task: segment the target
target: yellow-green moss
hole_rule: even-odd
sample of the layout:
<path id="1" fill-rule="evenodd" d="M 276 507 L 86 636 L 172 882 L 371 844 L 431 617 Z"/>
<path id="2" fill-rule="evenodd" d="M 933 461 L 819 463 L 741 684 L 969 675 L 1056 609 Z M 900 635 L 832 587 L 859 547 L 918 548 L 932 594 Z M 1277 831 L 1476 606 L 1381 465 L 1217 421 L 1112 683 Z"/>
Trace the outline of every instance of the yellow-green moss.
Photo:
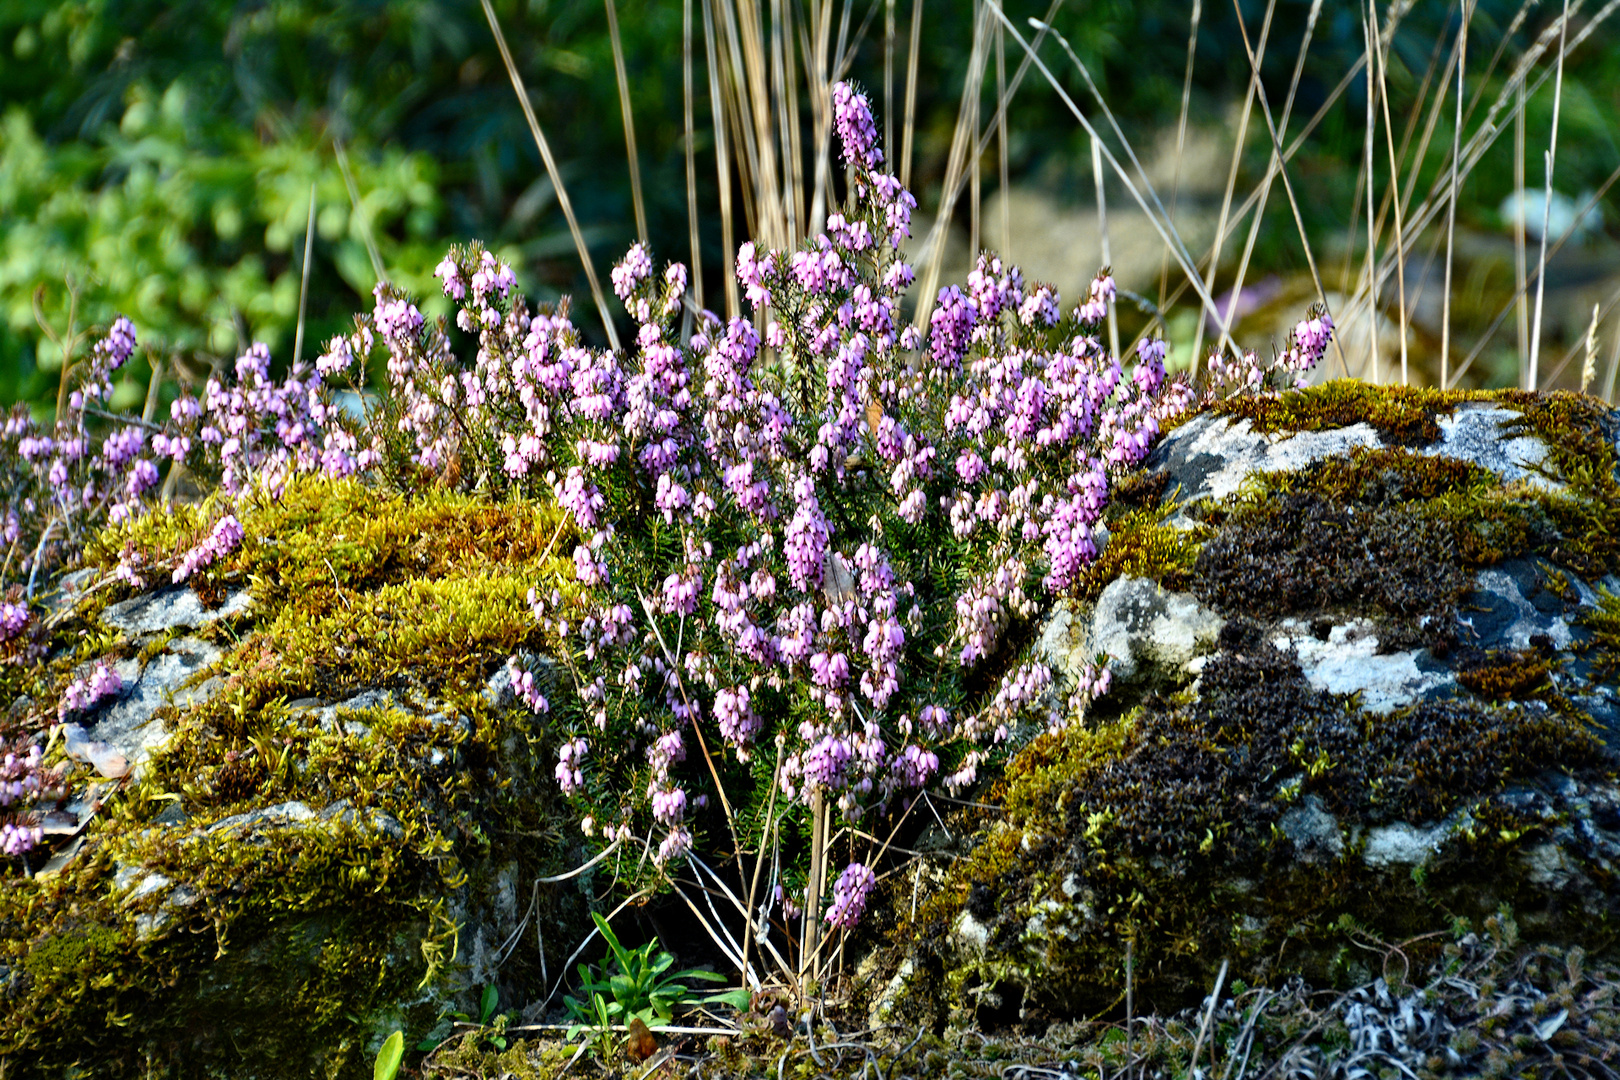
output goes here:
<path id="1" fill-rule="evenodd" d="M 1249 418 L 1256 432 L 1324 431 L 1368 422 L 1387 441 L 1401 446 L 1432 442 L 1441 433 L 1435 417 L 1453 412 L 1458 404 L 1469 400 L 1494 400 L 1498 395 L 1477 391 L 1443 391 L 1432 388 L 1383 386 L 1342 378 L 1301 390 L 1260 397 L 1236 397 L 1215 406 L 1220 415 Z"/>
<path id="2" fill-rule="evenodd" d="M 174 736 L 135 784 L 112 796 L 86 830 L 85 845 L 65 872 L 9 881 L 0 893 L 0 963 L 15 971 L 5 988 L 8 1023 L 0 1026 L 0 1064 L 7 1076 L 60 1075 L 73 1064 L 96 1075 L 362 1076 L 383 1015 L 425 1031 L 439 1009 L 419 985 L 446 977 L 459 930 L 449 914 L 505 866 L 527 879 L 564 869 L 573 854 L 548 766 L 547 733 L 527 714 L 494 712 L 478 692 L 510 653 L 541 644 L 524 595 L 563 581 L 560 518 L 540 506 L 433 491 L 412 499 L 383 496 L 354 482 L 305 479 L 291 484 L 280 502 L 261 500 L 238 511 L 247 536 L 239 550 L 201 574 L 201 594 L 247 588 L 254 602 L 244 615 L 200 631 L 226 652 L 214 671 L 225 683 L 206 705 L 162 713 Z M 110 529 L 89 546 L 85 563 L 106 570 L 130 547 L 160 566 L 206 533 L 216 509 L 204 504 Z M 128 589 L 98 589 L 61 622 L 37 710 L 50 710 L 71 665 L 113 649 L 131 656 L 155 652 L 98 627 L 99 613 Z M 305 696 L 337 700 L 368 686 L 439 703 L 442 718 L 390 706 L 348 712 L 324 729 L 288 703 Z M 326 817 L 213 830 L 227 818 L 295 801 Z M 535 917 L 563 925 L 584 921 L 583 897 L 553 889 L 540 895 Z M 137 901 L 115 886 L 116 872 L 162 875 L 172 883 Z M 540 962 L 531 948 L 507 962 L 501 977 L 521 981 Z M 156 823 L 177 804 L 187 817 L 182 825 Z M 237 1048 L 249 1046 L 264 1059 L 243 1061 Z"/>
<path id="3" fill-rule="evenodd" d="M 1149 577 L 1170 589 L 1185 589 L 1197 560 L 1201 539 L 1208 534 L 1206 529 L 1183 530 L 1164 523 L 1165 509 L 1151 508 L 1126 512 L 1111 523 L 1108 541 L 1096 558 L 1078 575 L 1073 594 L 1081 600 L 1094 600 L 1109 583 L 1123 576 Z"/>

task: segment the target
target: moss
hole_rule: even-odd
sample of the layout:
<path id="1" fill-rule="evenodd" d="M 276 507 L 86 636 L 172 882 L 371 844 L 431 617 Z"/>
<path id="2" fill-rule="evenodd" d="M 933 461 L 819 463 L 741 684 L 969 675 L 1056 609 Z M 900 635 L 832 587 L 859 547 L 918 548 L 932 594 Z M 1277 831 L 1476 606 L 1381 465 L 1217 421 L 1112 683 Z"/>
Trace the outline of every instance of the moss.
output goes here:
<path id="1" fill-rule="evenodd" d="M 1443 655 L 1455 645 L 1457 610 L 1474 585 L 1474 571 L 1511 558 L 1558 552 L 1562 538 L 1541 497 L 1523 486 L 1504 486 L 1493 473 L 1467 462 L 1400 449 L 1357 449 L 1345 456 L 1326 459 L 1300 469 L 1252 476 L 1238 495 L 1222 504 L 1202 503 L 1192 511 L 1217 530 L 1199 553 L 1189 587 L 1201 600 L 1226 612 L 1262 617 L 1330 611 L 1378 617 L 1385 623 L 1380 642 L 1389 649 L 1423 645 Z"/>
<path id="2" fill-rule="evenodd" d="M 240 512 L 248 540 L 208 573 L 221 593 L 246 586 L 254 601 L 246 615 L 203 632 L 227 652 L 214 671 L 225 685 L 207 704 L 165 714 L 174 737 L 135 783 L 109 799 L 86 829 L 84 846 L 64 873 L 7 881 L 0 897 L 0 990 L 15 1021 L 0 1026 L 0 1068 L 9 1076 L 58 1075 L 73 1062 L 97 1075 L 364 1076 L 384 1017 L 421 1032 L 436 1022 L 442 992 L 452 991 L 460 921 L 501 871 L 525 880 L 566 869 L 574 855 L 549 770 L 548 732 L 524 714 L 494 712 L 478 695 L 489 675 L 512 652 L 539 644 L 525 592 L 557 579 L 558 518 L 530 503 L 495 504 L 437 491 L 414 499 L 386 498 L 355 483 L 305 479 L 291 485 L 280 502 L 261 502 Z M 48 712 L 71 665 L 111 647 L 133 657 L 156 649 L 98 629 L 94 619 L 119 593 L 110 587 L 87 598 L 60 624 L 39 709 Z M 157 560 L 189 547 L 211 517 L 201 506 L 111 529 L 91 546 L 88 562 L 105 567 L 129 546 Z M 391 689 L 398 704 L 344 712 L 323 728 L 297 698 L 338 699 L 367 686 Z M 533 916 L 565 927 L 584 920 L 584 898 L 572 890 L 538 892 Z M 530 949 L 503 965 L 502 980 L 538 982 L 539 957 Z M 297 802 L 317 816 L 242 822 L 241 816 Z M 547 932 L 556 965 L 569 932 Z M 180 826 L 156 823 L 178 805 L 187 817 Z M 410 702 L 430 699 L 442 715 L 423 716 Z"/>
<path id="3" fill-rule="evenodd" d="M 1536 436 L 1547 446 L 1551 476 L 1567 485 L 1566 491 L 1541 495 L 1541 503 L 1556 532 L 1556 542 L 1543 552 L 1549 559 L 1586 577 L 1620 573 L 1620 464 L 1617 460 L 1616 440 L 1620 433 L 1620 416 L 1592 397 L 1564 392 L 1544 394 L 1516 394 L 1507 399 L 1519 408 L 1523 419 L 1513 428 Z"/>
<path id="4" fill-rule="evenodd" d="M 1122 990 L 1126 941 L 1134 941 L 1138 999 L 1166 1008 L 1197 1001 L 1222 956 L 1232 958 L 1234 975 L 1255 981 L 1303 966 L 1319 979 L 1333 978 L 1332 957 L 1344 940 L 1340 917 L 1396 941 L 1442 923 L 1461 883 L 1471 888 L 1512 864 L 1504 834 L 1519 839 L 1535 826 L 1491 797 L 1514 778 L 1532 779 L 1550 766 L 1598 776 L 1611 765 L 1584 726 L 1556 714 L 1512 706 L 1493 708 L 1463 701 L 1425 702 L 1385 716 L 1364 713 L 1353 698 L 1313 691 L 1292 659 L 1267 643 L 1260 627 L 1238 621 L 1223 632 L 1222 649 L 1205 667 L 1198 700 L 1151 699 L 1130 716 L 1092 731 L 1076 728 L 1036 740 L 1009 763 L 1002 809 L 968 857 L 952 865 L 948 883 L 896 936 L 916 944 L 923 961 L 933 949 L 943 994 L 1008 982 L 1060 1015 L 1086 1015 L 1111 1008 Z M 1466 806 L 1476 822 L 1475 838 L 1461 837 L 1417 879 L 1378 872 L 1351 855 L 1296 849 L 1285 828 L 1285 815 L 1309 798 L 1349 827 L 1438 820 Z M 982 955 L 954 968 L 938 966 L 963 918 L 975 920 L 986 936 Z"/>
<path id="5" fill-rule="evenodd" d="M 1108 541 L 1099 554 L 1080 574 L 1073 589 L 1073 596 L 1086 601 L 1094 600 L 1109 583 L 1123 576 L 1150 577 L 1167 588 L 1186 589 L 1199 554 L 1200 541 L 1208 530 L 1181 530 L 1164 522 L 1168 508 L 1148 508 L 1126 512 L 1111 522 Z"/>
<path id="6" fill-rule="evenodd" d="M 1582 626 L 1590 635 L 1582 650 L 1590 659 L 1599 677 L 1612 677 L 1620 672 L 1620 598 L 1606 587 L 1599 587 L 1597 604 L 1583 613 L 1580 620 Z"/>
<path id="7" fill-rule="evenodd" d="M 1481 697 L 1492 701 L 1525 700 L 1537 697 L 1549 689 L 1552 664 L 1535 650 L 1511 650 L 1502 652 L 1493 651 L 1470 662 L 1469 658 L 1459 658 L 1457 676 L 1459 683 Z"/>
<path id="8" fill-rule="evenodd" d="M 1297 391 L 1270 396 L 1230 399 L 1217 406 L 1219 414 L 1250 419 L 1256 432 L 1321 431 L 1367 423 L 1378 430 L 1384 441 L 1402 446 L 1414 446 L 1434 441 L 1441 433 L 1435 417 L 1451 414 L 1459 403 L 1471 400 L 1491 400 L 1492 394 L 1473 391 L 1441 391 L 1433 388 L 1381 386 L 1342 378 Z"/>

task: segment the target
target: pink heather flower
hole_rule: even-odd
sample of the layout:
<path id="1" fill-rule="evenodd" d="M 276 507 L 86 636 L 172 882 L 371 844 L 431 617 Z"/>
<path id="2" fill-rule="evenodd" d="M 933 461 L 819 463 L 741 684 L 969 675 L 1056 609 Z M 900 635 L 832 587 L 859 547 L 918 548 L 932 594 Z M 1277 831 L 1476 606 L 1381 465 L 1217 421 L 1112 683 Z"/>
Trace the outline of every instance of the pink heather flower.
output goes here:
<path id="1" fill-rule="evenodd" d="M 715 699 L 714 714 L 723 736 L 735 746 L 741 748 L 749 746 L 761 725 L 760 719 L 751 707 L 750 694 L 746 687 L 740 686 L 733 689 L 724 689 L 718 692 Z"/>
<path id="2" fill-rule="evenodd" d="M 177 584 L 186 580 L 193 574 L 235 550 L 243 539 L 244 533 L 234 514 L 227 514 L 214 527 L 208 538 L 182 556 L 172 575 L 172 581 Z"/>
<path id="3" fill-rule="evenodd" d="M 538 714 L 549 712 L 549 702 L 539 691 L 536 685 L 533 673 L 521 667 L 517 657 L 513 656 L 508 658 L 507 669 L 513 690 L 517 697 L 528 705 L 532 711 Z"/>
<path id="4" fill-rule="evenodd" d="M 0 602 L 0 642 L 9 641 L 21 634 L 28 624 L 32 617 L 28 607 L 25 603 Z"/>
<path id="5" fill-rule="evenodd" d="M 117 316 L 109 328 L 107 337 L 97 344 L 95 351 L 95 359 L 106 364 L 106 371 L 115 371 L 125 363 L 133 353 L 136 345 L 136 331 L 134 325 L 124 316 Z"/>
<path id="6" fill-rule="evenodd" d="M 766 281 L 775 274 L 777 257 L 775 252 L 767 252 L 761 257 L 756 258 L 756 247 L 753 241 L 747 241 L 739 247 L 736 258 L 736 275 L 739 283 L 745 287 L 747 300 L 756 309 L 768 306 L 772 303 L 772 295 Z"/>
<path id="7" fill-rule="evenodd" d="M 692 848 L 692 834 L 684 827 L 677 827 L 667 834 L 654 856 L 654 861 L 660 865 L 684 857 Z"/>
<path id="8" fill-rule="evenodd" d="M 460 276 L 460 269 L 451 255 L 447 254 L 434 271 L 434 276 L 441 280 L 444 294 L 454 300 L 459 301 L 464 300 L 466 293 L 465 285 Z"/>
<path id="9" fill-rule="evenodd" d="M 939 769 L 939 758 L 936 754 L 912 743 L 906 746 L 902 752 L 895 757 L 892 768 L 900 784 L 905 787 L 920 788 L 926 786 Z"/>
<path id="10" fill-rule="evenodd" d="M 687 806 L 687 795 L 681 788 L 659 789 L 655 787 L 650 793 L 651 806 L 654 819 L 663 824 L 669 825 L 674 824 L 684 819 Z"/>
<path id="11" fill-rule="evenodd" d="M 1093 279 L 1088 300 L 1077 309 L 1076 314 L 1077 320 L 1084 324 L 1098 324 L 1106 318 L 1109 306 L 1114 300 L 1116 296 L 1115 282 L 1111 275 L 1105 271 Z"/>
<path id="12" fill-rule="evenodd" d="M 883 154 L 877 146 L 878 136 L 869 100 L 864 93 L 857 93 L 849 83 L 840 81 L 832 87 L 835 123 L 843 148 L 844 159 L 848 164 L 874 169 L 883 162 Z"/>
<path id="13" fill-rule="evenodd" d="M 0 854 L 7 856 L 16 856 L 24 854 L 39 844 L 43 837 L 43 830 L 40 826 L 17 825 L 8 822 L 0 825 Z"/>
<path id="14" fill-rule="evenodd" d="M 1048 327 L 1055 326 L 1060 319 L 1060 298 L 1056 290 L 1046 285 L 1039 285 L 1027 295 L 1019 309 L 1019 320 L 1024 326 L 1033 328 L 1038 324 Z"/>
<path id="15" fill-rule="evenodd" d="M 41 788 L 40 770 L 42 763 L 42 749 L 36 744 L 32 744 L 26 753 L 20 755 L 9 751 L 0 762 L 0 808 L 11 806 L 35 795 Z"/>
<path id="16" fill-rule="evenodd" d="M 121 678 L 113 667 L 104 660 L 99 662 L 88 676 L 72 681 L 64 692 L 59 705 L 59 715 L 65 719 L 68 715 L 93 708 L 108 697 L 121 693 L 124 687 Z"/>
<path id="17" fill-rule="evenodd" d="M 938 363 L 953 368 L 959 364 L 969 345 L 972 332 L 978 318 L 978 313 L 972 301 L 965 296 L 958 287 L 953 285 L 940 289 L 937 305 L 930 318 L 932 357 Z"/>
<path id="18" fill-rule="evenodd" d="M 852 929 L 859 921 L 864 912 L 868 895 L 877 881 L 872 870 L 857 861 L 846 866 L 835 885 L 833 902 L 824 919 L 829 925 L 846 930 Z"/>
<path id="19" fill-rule="evenodd" d="M 610 275 L 615 293 L 622 301 L 628 303 L 637 286 L 651 276 L 653 268 L 651 259 L 644 245 L 638 242 L 631 246 L 623 260 L 613 268 Z"/>
<path id="20" fill-rule="evenodd" d="M 842 736 L 826 735 L 811 747 L 803 757 L 802 771 L 806 784 L 830 790 L 835 790 L 843 787 L 847 768 L 854 755 L 850 742 Z"/>
<path id="21" fill-rule="evenodd" d="M 560 787 L 565 794 L 573 794 L 583 786 L 582 764 L 590 749 L 583 738 L 576 738 L 562 744 L 559 750 L 559 759 L 555 771 L 555 775 Z"/>
<path id="22" fill-rule="evenodd" d="M 1138 347 L 1138 363 L 1133 375 L 1133 381 L 1138 391 L 1143 397 L 1150 398 L 1157 394 L 1165 379 L 1164 359 L 1167 354 L 1167 347 L 1163 339 L 1147 338 Z"/>

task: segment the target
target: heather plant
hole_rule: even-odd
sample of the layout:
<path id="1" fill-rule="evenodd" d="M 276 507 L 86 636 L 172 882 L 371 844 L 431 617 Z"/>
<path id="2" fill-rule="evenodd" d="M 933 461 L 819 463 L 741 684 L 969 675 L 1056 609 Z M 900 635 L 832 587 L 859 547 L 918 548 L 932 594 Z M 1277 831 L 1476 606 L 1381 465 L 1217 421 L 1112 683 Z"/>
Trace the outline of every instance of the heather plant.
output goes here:
<path id="1" fill-rule="evenodd" d="M 658 270 L 639 243 L 612 272 L 612 286 L 639 328 L 628 353 L 587 348 L 566 307 L 529 309 L 510 268 L 477 245 L 453 251 L 435 270 L 461 330 L 478 341 L 471 363 L 458 356 L 448 329 L 387 284 L 376 287 L 374 310 L 279 382 L 259 344 L 156 422 L 103 410 L 109 376 L 135 349 L 133 327 L 117 321 L 47 433 L 18 412 L 7 427 L 9 561 L 33 583 L 96 527 L 149 511 L 179 475 L 218 483 L 208 529 L 184 552 L 127 551 L 112 579 L 140 589 L 154 570 L 182 583 L 242 543 L 235 502 L 278 497 L 295 474 L 366 475 L 403 490 L 448 483 L 498 497 L 552 498 L 568 515 L 556 542 L 572 554 L 572 580 L 536 583 L 529 600 L 551 663 L 507 662 L 514 692 L 556 738 L 556 781 L 578 809 L 583 835 L 600 845 L 641 850 L 612 864 L 625 885 L 672 886 L 686 864 L 727 898 L 747 927 L 741 943 L 717 918 L 714 939 L 752 980 L 751 943 L 785 973 L 812 974 L 824 960 L 821 929 L 850 930 L 861 918 L 891 831 L 930 787 L 961 793 L 988 762 L 1030 732 L 1058 727 L 1109 685 L 1103 657 L 1071 687 L 1023 652 L 1017 632 L 1097 554 L 1096 529 L 1114 477 L 1144 459 L 1162 423 L 1199 400 L 1189 381 L 1166 379 L 1163 341 L 1139 342 L 1129 372 L 1099 338 L 1115 292 L 1106 270 L 1067 317 L 1055 291 L 985 253 L 963 287 L 946 286 L 914 325 L 901 312 L 914 272 L 900 255 L 916 202 L 884 165 L 868 98 L 842 82 L 832 89 L 848 194 L 823 231 L 791 252 L 743 243 L 735 270 L 754 317 L 724 320 L 691 304 L 681 263 Z M 1313 312 L 1271 366 L 1291 380 L 1322 357 L 1333 323 Z M 120 690 L 105 663 L 67 690 L 63 718 Z M 1268 392 L 1271 377 L 1252 354 L 1206 394 Z M 4 609 L 8 636 L 28 629 L 27 598 Z M 704 861 L 718 847 L 737 862 L 723 875 Z M 386 375 L 375 391 L 363 384 L 374 357 Z M 358 391 L 359 410 L 339 406 L 343 387 Z"/>
<path id="2" fill-rule="evenodd" d="M 623 878 L 669 881 L 685 859 L 721 888 L 780 967 L 813 970 L 820 922 L 845 930 L 857 923 L 875 879 L 876 831 L 934 783 L 959 792 L 1021 732 L 1056 726 L 1108 683 L 1100 666 L 1059 702 L 1053 673 L 1009 644 L 1009 631 L 1035 615 L 1041 594 L 1060 595 L 1096 553 L 1094 534 L 1114 474 L 1142 460 L 1163 421 L 1196 400 L 1189 383 L 1165 379 L 1162 341 L 1143 341 L 1129 376 L 1098 340 L 1114 287 L 1106 273 L 1068 319 L 1056 294 L 986 254 L 962 288 L 941 289 L 923 331 L 902 323 L 901 302 L 914 274 L 898 253 L 915 201 L 883 166 L 867 98 L 841 83 L 833 91 L 850 198 L 821 233 L 792 253 L 743 243 L 735 264 L 754 319 L 691 312 L 695 331 L 681 341 L 687 270 L 676 262 L 660 272 L 639 243 L 612 272 L 614 290 L 640 327 L 629 355 L 587 349 L 564 311 L 529 313 L 507 268 L 478 247 L 452 253 L 436 271 L 479 350 L 469 368 L 409 301 L 380 289 L 374 314 L 317 361 L 322 372 L 348 371 L 378 341 L 387 350 L 388 383 L 356 468 L 378 465 L 399 483 L 424 472 L 495 490 L 549 493 L 570 516 L 573 581 L 538 585 L 529 598 L 555 664 L 508 667 L 517 695 L 557 730 L 556 781 L 579 809 L 582 831 L 602 844 L 641 846 L 645 858 L 619 864 Z M 747 889 L 734 890 L 701 860 L 708 828 L 729 831 L 731 851 L 757 859 Z M 1294 375 L 1322 356 L 1332 323 L 1316 315 L 1301 326 L 1273 367 Z M 766 927 L 798 921 L 799 964 L 790 966 Z M 741 968 L 749 945 L 711 928 Z M 822 914 L 833 855 L 845 861 Z"/>

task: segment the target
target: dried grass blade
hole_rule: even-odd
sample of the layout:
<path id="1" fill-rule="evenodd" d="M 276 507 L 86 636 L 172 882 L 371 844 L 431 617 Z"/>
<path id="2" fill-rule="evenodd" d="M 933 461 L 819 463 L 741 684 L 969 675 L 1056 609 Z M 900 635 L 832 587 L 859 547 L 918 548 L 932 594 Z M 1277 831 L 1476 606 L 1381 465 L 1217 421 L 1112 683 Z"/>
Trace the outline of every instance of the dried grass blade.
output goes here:
<path id="1" fill-rule="evenodd" d="M 1196 53 L 1198 29 L 1201 19 L 1201 0 L 1193 0 L 1182 94 L 1178 122 L 1175 161 L 1173 168 L 1169 212 L 1172 222 L 1177 208 L 1182 161 L 1184 154 L 1187 123 L 1190 105 L 1190 87 Z M 1168 284 L 1169 254 L 1167 250 L 1161 260 L 1159 296 L 1159 309 L 1165 309 Z"/>
<path id="2" fill-rule="evenodd" d="M 1473 0 L 1464 0 L 1456 48 L 1456 112 L 1450 168 L 1450 189 L 1448 195 L 1446 245 L 1442 307 L 1442 330 L 1440 386 L 1448 386 L 1451 330 L 1451 305 L 1455 242 L 1455 211 L 1460 180 L 1458 173 L 1458 159 L 1460 155 L 1466 59 L 1467 36 L 1474 5 Z M 1524 270 L 1522 213 L 1516 226 L 1516 284 L 1522 288 Z M 1521 109 L 1519 129 L 1520 149 L 1522 153 L 1523 134 Z M 1522 156 L 1516 155 L 1516 166 L 1522 171 Z"/>
<path id="3" fill-rule="evenodd" d="M 1563 46 L 1567 32 L 1569 12 L 1569 0 L 1564 0 L 1564 13 L 1560 23 L 1560 45 L 1557 61 L 1552 122 L 1549 147 L 1544 156 L 1545 168 L 1545 188 L 1539 262 L 1537 276 L 1537 292 L 1531 330 L 1531 344 L 1527 371 L 1523 384 L 1524 389 L 1535 391 L 1538 386 L 1538 373 L 1545 287 L 1545 270 L 1547 255 L 1547 235 L 1550 230 L 1550 216 L 1561 104 L 1565 50 Z"/>
<path id="4" fill-rule="evenodd" d="M 902 186 L 909 188 L 914 138 L 914 123 L 923 0 L 913 0 L 907 71 L 901 156 L 899 167 L 899 176 Z"/>
<path id="5" fill-rule="evenodd" d="M 316 184 L 312 181 L 310 189 L 310 200 L 301 270 L 299 305 L 295 335 L 295 345 L 293 361 L 293 369 L 297 369 L 300 363 L 304 337 L 313 235 L 315 224 L 316 194 Z M 150 409 L 145 419 L 150 420 Z"/>
<path id="6" fill-rule="evenodd" d="M 381 283 L 387 279 L 371 230 L 369 217 L 364 211 L 356 183 L 349 164 L 343 140 L 334 138 L 335 153 L 350 199 L 355 225 L 359 231 L 373 269 L 376 282 Z"/>
<path id="7" fill-rule="evenodd" d="M 528 124 L 551 180 L 567 222 L 612 349 L 617 352 L 621 347 L 616 329 L 560 173 L 535 114 L 522 77 L 513 59 L 497 17 L 489 0 L 480 1 Z M 343 157 L 340 149 L 339 158 L 342 165 Z"/>
<path id="8" fill-rule="evenodd" d="M 1383 115 L 1390 174 L 1397 252 L 1404 253 L 1406 249 L 1403 231 L 1403 208 L 1399 188 L 1399 173 L 1394 146 L 1393 127 L 1389 112 L 1387 78 L 1387 51 L 1380 50 L 1378 71 L 1380 86 L 1379 96 Z M 1407 260 L 1403 254 L 1397 256 L 1399 339 L 1401 358 L 1401 386 L 1409 385 L 1409 362 L 1407 336 L 1408 318 L 1404 268 Z M 1374 29 L 1377 30 L 1376 9 L 1371 8 Z"/>
<path id="9" fill-rule="evenodd" d="M 1149 207 L 1147 199 L 1129 177 L 1113 152 L 1103 142 L 1102 154 L 1162 240 L 1173 252 L 1181 269 L 1187 276 L 1189 285 L 1197 293 L 1204 310 L 1212 312 L 1217 310 L 1194 267 L 1192 260 L 1174 227 L 1164 215 L 1164 208 L 1149 183 L 1147 189 L 1157 211 Z M 1015 41 L 1088 134 L 1095 136 L 1097 132 L 1053 73 L 1035 52 L 1033 47 L 1007 19 L 996 0 L 986 0 L 987 6 L 1005 26 Z M 1140 172 L 1140 167 L 1127 141 L 1125 148 Z M 1061 35 L 1053 35 L 1066 46 Z M 1040 29 L 1051 29 L 1041 24 Z"/>
<path id="10" fill-rule="evenodd" d="M 697 188 L 695 158 L 695 115 L 693 85 L 692 0 L 683 0 L 683 102 L 685 174 L 686 178 L 690 257 L 693 287 L 697 306 L 701 309 L 704 305 L 704 291 L 697 197 Z"/>
<path id="11" fill-rule="evenodd" d="M 702 0 L 707 64 L 715 143 L 717 178 L 721 208 L 723 275 L 728 320 L 739 316 L 740 300 L 735 274 L 734 214 L 732 202 L 732 175 L 727 137 L 727 120 L 716 47 L 712 4 L 721 0 Z"/>
<path id="12" fill-rule="evenodd" d="M 639 241 L 646 247 L 650 242 L 642 187 L 628 78 L 614 0 L 604 0 L 608 23 L 624 132 L 629 173 L 631 182 L 633 207 Z"/>

